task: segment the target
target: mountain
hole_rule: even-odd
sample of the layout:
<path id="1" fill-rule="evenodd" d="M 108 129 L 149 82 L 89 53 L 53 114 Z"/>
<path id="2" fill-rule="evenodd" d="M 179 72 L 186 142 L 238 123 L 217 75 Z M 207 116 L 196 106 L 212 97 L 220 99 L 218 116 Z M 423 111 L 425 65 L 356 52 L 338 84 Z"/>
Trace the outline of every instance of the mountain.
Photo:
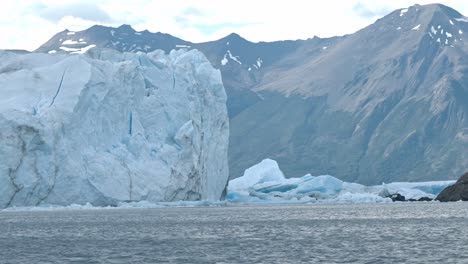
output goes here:
<path id="1" fill-rule="evenodd" d="M 243 170 L 267 158 L 276 159 L 286 175 L 296 177 L 306 174 L 330 174 L 346 181 L 368 184 L 395 181 L 410 181 L 454 179 L 468 169 L 466 148 L 468 143 L 468 72 L 467 49 L 468 19 L 453 9 L 439 3 L 396 10 L 356 33 L 344 36 L 324 39 L 316 37 L 306 40 L 253 43 L 234 33 L 220 40 L 204 43 L 193 43 L 160 33 L 136 32 L 127 26 L 116 28 L 100 27 L 104 40 L 91 34 L 92 28 L 79 32 L 61 32 L 36 51 L 43 52 L 54 52 L 71 48 L 81 49 L 67 52 L 81 52 L 89 44 L 125 51 L 145 50 L 146 36 L 154 40 L 147 50 L 182 48 L 201 50 L 214 66 L 220 69 L 228 97 L 228 108 L 231 131 L 229 153 L 231 178 L 242 175 Z"/>
<path id="2" fill-rule="evenodd" d="M 0 50 L 0 124 L 0 208 L 12 206 L 33 206 L 43 204 L 65 205 L 90 203 L 96 206 L 116 205 L 123 201 L 143 201 L 219 200 L 227 183 L 228 177 L 227 153 L 229 128 L 225 94 L 220 73 L 212 67 L 203 54 L 198 51 L 174 51 L 167 55 L 160 51 L 148 53 L 121 53 L 114 50 L 93 48 L 87 54 L 72 56 L 67 54 L 55 55 L 35 53 L 21 54 Z"/>
<path id="3" fill-rule="evenodd" d="M 82 53 L 89 49 L 94 47 L 115 49 L 124 52 L 149 52 L 157 49 L 161 49 L 168 52 L 178 46 L 184 47 L 191 44 L 168 34 L 158 33 L 151 33 L 148 31 L 137 32 L 130 25 L 123 25 L 117 28 L 112 28 L 98 25 L 94 25 L 86 30 L 77 32 L 65 30 L 55 35 L 51 39 L 36 50 L 36 52 L 41 52 L 54 53 L 58 52 L 77 53 Z"/>
<path id="4" fill-rule="evenodd" d="M 413 181 L 453 179 L 468 167 L 467 161 L 468 106 L 467 49 L 465 32 L 468 28 L 465 18 L 454 10 L 442 5 L 412 6 L 411 8 L 395 11 L 373 24 L 326 47 L 323 52 L 310 55 L 299 51 L 305 62 L 292 67 L 281 67 L 283 62 L 271 67 L 254 90 L 266 99 L 246 109 L 232 120 L 231 146 L 236 146 L 231 152 L 231 163 L 242 166 L 266 156 L 277 159 L 286 172 L 298 176 L 310 171 L 314 175 L 328 173 L 349 181 L 371 184 L 395 181 Z M 296 56 L 292 54 L 285 62 Z M 255 138 L 254 142 L 245 138 Z"/>

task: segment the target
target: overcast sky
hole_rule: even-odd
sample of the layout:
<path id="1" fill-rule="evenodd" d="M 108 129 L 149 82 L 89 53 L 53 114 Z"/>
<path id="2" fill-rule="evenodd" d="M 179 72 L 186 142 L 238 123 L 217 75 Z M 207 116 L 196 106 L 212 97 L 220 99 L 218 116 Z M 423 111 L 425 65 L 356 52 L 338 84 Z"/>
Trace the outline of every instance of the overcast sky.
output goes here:
<path id="1" fill-rule="evenodd" d="M 314 36 L 325 37 L 352 33 L 369 24 L 395 9 L 407 7 L 416 4 L 427 4 L 435 1 L 383 0 L 207 0 L 65 0 L 2 0 L 0 12 L 0 49 L 21 49 L 34 50 L 56 33 L 65 29 L 77 31 L 85 29 L 95 24 L 118 26 L 122 24 L 130 24 L 137 30 L 147 29 L 152 32 L 158 31 L 171 34 L 189 41 L 198 42 L 218 39 L 234 31 L 251 41 L 268 41 L 290 39 L 306 39 Z M 454 8 L 463 14 L 468 16 L 468 0 L 438 1 Z"/>

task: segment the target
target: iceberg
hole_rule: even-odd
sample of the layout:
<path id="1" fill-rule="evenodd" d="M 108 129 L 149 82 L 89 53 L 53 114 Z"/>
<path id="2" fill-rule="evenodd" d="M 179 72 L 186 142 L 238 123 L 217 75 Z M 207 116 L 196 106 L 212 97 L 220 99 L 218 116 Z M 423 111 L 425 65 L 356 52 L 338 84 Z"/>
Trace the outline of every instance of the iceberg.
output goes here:
<path id="1" fill-rule="evenodd" d="M 344 182 L 330 175 L 313 176 L 309 174 L 299 178 L 285 178 L 276 161 L 270 159 L 266 159 L 246 170 L 243 176 L 230 181 L 228 187 L 227 200 L 233 203 L 292 203 L 301 202 L 306 203 L 315 202 L 360 203 L 389 202 L 393 201 L 388 197 L 392 194 L 399 194 L 405 196 L 406 199 L 418 199 L 425 197 L 432 199 L 446 187 L 454 183 L 454 181 L 410 182 L 398 182 L 373 186 L 367 186 L 355 183 Z"/>
<path id="2" fill-rule="evenodd" d="M 274 183 L 279 182 L 285 180 L 285 177 L 279 167 L 276 161 L 269 159 L 265 159 L 258 164 L 247 169 L 242 177 L 234 179 L 229 182 L 229 186 L 231 189 L 235 189 L 239 190 L 246 189 L 254 185 L 264 184 L 269 185 L 269 183 Z"/>
<path id="3" fill-rule="evenodd" d="M 121 202 L 149 201 L 154 202 L 217 200 L 221 198 L 228 180 L 227 150 L 228 146 L 229 125 L 226 107 L 226 97 L 219 70 L 215 70 L 203 54 L 196 50 L 173 50 L 169 55 L 160 50 L 149 53 L 122 53 L 112 50 L 95 48 L 81 55 L 28 53 L 23 55 L 0 50 L 0 161 L 0 208 L 19 206 L 90 204 L 94 206 L 117 205 Z"/>

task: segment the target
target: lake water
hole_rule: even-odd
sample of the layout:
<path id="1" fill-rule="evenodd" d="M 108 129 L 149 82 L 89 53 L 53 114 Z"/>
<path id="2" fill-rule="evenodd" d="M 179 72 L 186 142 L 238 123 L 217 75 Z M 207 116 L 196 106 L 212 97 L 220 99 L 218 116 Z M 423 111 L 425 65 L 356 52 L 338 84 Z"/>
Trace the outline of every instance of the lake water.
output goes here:
<path id="1" fill-rule="evenodd" d="M 430 202 L 424 203 L 287 205 L 141 209 L 110 209 L 35 211 L 0 211 L 0 263 L 320 263 L 468 263 L 468 203 L 443 203 Z"/>

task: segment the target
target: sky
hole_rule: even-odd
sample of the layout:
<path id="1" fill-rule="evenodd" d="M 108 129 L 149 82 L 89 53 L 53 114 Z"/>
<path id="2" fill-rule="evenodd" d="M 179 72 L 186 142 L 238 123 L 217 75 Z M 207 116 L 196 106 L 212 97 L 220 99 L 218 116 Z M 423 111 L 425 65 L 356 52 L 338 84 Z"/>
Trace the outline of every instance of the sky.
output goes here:
<path id="1" fill-rule="evenodd" d="M 377 19 L 396 9 L 408 7 L 415 4 L 426 4 L 435 2 L 423 0 L 416 1 L 402 0 L 232 0 L 228 1 L 220 0 L 2 0 L 0 12 L 0 49 L 19 49 L 34 50 L 55 34 L 66 29 L 74 31 L 83 30 L 93 25 L 119 26 L 123 24 L 128 24 L 138 31 L 146 30 L 167 33 L 191 42 L 201 42 L 219 39 L 234 32 L 253 42 L 265 41 L 305 39 L 315 37 L 328 37 L 352 33 L 372 23 Z M 440 0 L 439 2 L 454 8 L 464 15 L 468 16 L 468 0 Z"/>

